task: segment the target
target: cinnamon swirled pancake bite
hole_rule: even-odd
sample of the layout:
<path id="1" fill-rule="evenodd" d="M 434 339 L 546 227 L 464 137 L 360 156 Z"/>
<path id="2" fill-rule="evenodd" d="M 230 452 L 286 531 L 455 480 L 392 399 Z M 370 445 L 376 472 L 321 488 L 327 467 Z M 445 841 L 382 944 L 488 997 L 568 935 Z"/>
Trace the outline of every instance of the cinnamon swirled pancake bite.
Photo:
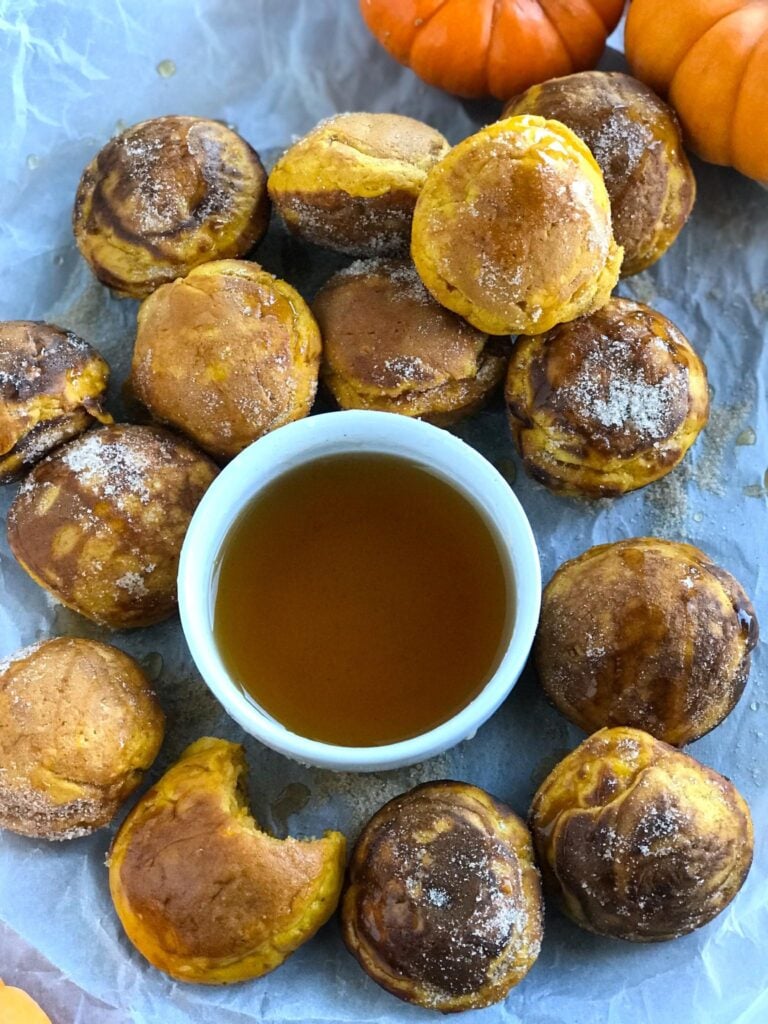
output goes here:
<path id="1" fill-rule="evenodd" d="M 115 837 L 108 860 L 110 893 L 117 913 L 130 941 L 151 964 L 181 982 L 208 984 L 227 984 L 260 977 L 278 966 L 321 927 L 335 910 L 343 880 L 345 841 L 343 834 L 329 831 L 319 839 L 278 839 L 259 829 L 246 804 L 247 767 L 243 747 L 219 739 L 203 738 L 192 744 L 132 810 Z"/>
<path id="2" fill-rule="evenodd" d="M 647 86 L 628 75 L 616 72 L 586 71 L 544 82 L 511 99 L 505 108 L 503 116 L 536 115 L 563 122 L 588 145 L 602 171 L 610 200 L 616 241 L 625 249 L 621 276 L 636 274 L 656 262 L 674 243 L 690 215 L 696 196 L 696 181 L 684 150 L 681 130 L 674 111 Z"/>
<path id="3" fill-rule="evenodd" d="M 598 311 L 540 335 L 519 337 L 513 347 L 506 383 L 506 396 L 510 427 L 528 473 L 552 490 L 569 496 L 593 498 L 618 496 L 646 485 L 670 472 L 681 460 L 709 419 L 709 396 L 706 368 L 682 332 L 663 315 L 638 302 L 615 298 Z"/>
<path id="4" fill-rule="evenodd" d="M 552 703 L 573 722 L 589 733 L 603 726 L 624 725 L 638 727 L 671 744 L 682 745 L 695 740 L 717 726 L 732 710 L 742 693 L 748 677 L 752 651 L 758 641 L 758 625 L 753 606 L 739 582 L 692 545 L 652 538 L 638 538 L 594 547 L 562 565 L 545 589 L 535 648 L 535 660 L 541 684 Z"/>
<path id="5" fill-rule="evenodd" d="M 115 425 L 92 431 L 57 450 L 36 466 L 19 491 L 8 513 L 8 540 L 14 556 L 31 577 L 64 604 L 97 623 L 116 629 L 148 625 L 167 618 L 176 610 L 176 579 L 180 550 L 191 516 L 217 471 L 213 463 L 186 442 L 161 429 L 147 426 Z"/>
<path id="6" fill-rule="evenodd" d="M 308 306 L 294 288 L 253 263 L 233 260 L 208 262 L 150 295 L 140 306 L 131 377 L 132 392 L 158 420 L 182 431 L 216 459 L 227 460 L 266 433 L 310 413 L 317 386 L 321 344 L 320 333 Z"/>
<path id="7" fill-rule="evenodd" d="M 304 240 L 358 257 L 404 255 L 408 250 L 414 206 L 430 168 L 451 148 L 440 132 L 413 118 L 387 113 L 342 113 L 323 121 L 285 152 L 269 175 L 269 194 L 290 231 Z"/>
<path id="8" fill-rule="evenodd" d="M 164 716 L 139 665 L 117 648 L 88 639 L 61 636 L 21 650 L 0 664 L 0 827 L 28 836 L 60 841 L 85 835 L 109 823 L 124 800 L 135 790 L 158 753 L 164 735 Z"/>
<path id="9" fill-rule="evenodd" d="M 446 1013 L 484 1007 L 500 1001 L 527 974 L 538 956 L 543 930 L 543 913 L 539 877 L 527 828 L 512 811 L 482 790 L 465 783 L 442 781 L 421 785 L 385 805 L 364 827 L 353 853 L 342 903 L 342 930 L 346 946 L 373 980 L 403 1000 Z"/>
<path id="10" fill-rule="evenodd" d="M 358 261 L 332 278 L 318 294 L 312 307 L 323 334 L 323 379 L 342 409 L 369 409 L 419 417 L 440 425 L 449 424 L 479 408 L 502 379 L 507 357 L 499 340 L 494 341 L 436 303 L 422 284 L 412 264 L 405 261 Z"/>
<path id="11" fill-rule="evenodd" d="M 11 321 L 0 323 L 0 483 L 10 482 L 58 445 L 75 437 L 96 422 L 111 423 L 113 418 L 103 409 L 110 369 L 96 350 L 72 332 L 51 324 L 35 321 Z"/>
<path id="12" fill-rule="evenodd" d="M 160 285 L 188 273 L 194 267 L 209 260 L 238 257 L 248 252 L 265 234 L 270 216 L 265 172 L 256 151 L 235 132 L 216 121 L 186 116 L 164 116 L 136 124 L 108 142 L 84 171 L 78 187 L 72 218 L 76 244 L 100 281 L 124 295 L 142 299 Z"/>
<path id="13" fill-rule="evenodd" d="M 564 911 L 581 927 L 600 934 L 639 943 L 674 939 L 705 925 L 725 909 L 744 884 L 752 859 L 754 839 L 749 807 L 730 781 L 688 756 L 641 731 L 627 728 L 610 728 L 595 733 L 554 768 L 534 797 L 529 820 L 546 887 L 558 898 Z"/>
<path id="14" fill-rule="evenodd" d="M 605 305 L 617 281 L 623 253 L 613 238 L 610 204 L 600 169 L 585 144 L 563 124 L 537 117 L 522 116 L 507 119 L 488 126 L 457 145 L 430 171 L 414 210 L 411 253 L 420 276 L 436 300 L 488 334 L 540 333 Z"/>

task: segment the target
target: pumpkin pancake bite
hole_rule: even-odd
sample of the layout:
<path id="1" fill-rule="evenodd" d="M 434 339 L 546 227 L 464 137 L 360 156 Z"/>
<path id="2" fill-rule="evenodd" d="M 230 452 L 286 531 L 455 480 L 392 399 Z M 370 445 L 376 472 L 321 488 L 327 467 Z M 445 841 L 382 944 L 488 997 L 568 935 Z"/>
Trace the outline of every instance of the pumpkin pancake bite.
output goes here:
<path id="1" fill-rule="evenodd" d="M 610 205 L 600 169 L 585 144 L 563 124 L 525 115 L 497 122 L 460 143 L 431 170 L 414 211 L 411 253 L 420 276 L 437 301 L 489 334 L 541 333 L 605 305 L 617 281 L 623 253 L 613 238 Z"/>
<path id="2" fill-rule="evenodd" d="M 145 300 L 140 307 L 131 378 L 132 393 L 160 421 L 180 430 L 215 458 L 226 461 L 267 432 L 309 414 L 315 396 L 320 358 L 321 338 L 310 309 L 295 289 L 252 262 L 230 260 L 210 262 L 194 269 L 187 277 L 163 286 Z"/>
<path id="3" fill-rule="evenodd" d="M 519 337 L 513 347 L 505 386 L 510 427 L 528 473 L 554 491 L 571 496 L 593 498 L 618 496 L 649 484 L 670 472 L 682 459 L 709 420 L 709 396 L 706 368 L 682 332 L 663 315 L 635 301 L 613 298 L 603 309 L 539 335 Z"/>
<path id="4" fill-rule="evenodd" d="M 318 839 L 278 839 L 261 830 L 248 811 L 245 795 L 247 767 L 243 747 L 219 739 L 203 738 L 192 744 L 132 810 L 115 837 L 108 860 L 110 892 L 118 915 L 130 941 L 151 964 L 179 981 L 204 984 L 225 984 L 257 978 L 274 969 L 321 927 L 336 908 L 343 880 L 345 841 L 343 834 L 331 830 Z"/>
<path id="5" fill-rule="evenodd" d="M 387 411 L 420 417 L 444 426 L 479 408 L 502 378 L 506 360 L 502 346 L 439 305 L 428 293 L 411 263 L 402 261 L 361 260 L 333 277 L 320 292 L 312 305 L 323 335 L 323 378 L 341 408 Z"/>
<path id="6" fill-rule="evenodd" d="M 138 123 L 108 142 L 84 171 L 75 198 L 73 225 L 76 243 L 99 280 L 121 294 L 142 299 L 160 285 L 188 273 L 192 268 L 207 261 L 244 255 L 264 236 L 270 216 L 265 172 L 258 155 L 239 135 L 217 121 L 187 116 L 166 116 Z"/>
<path id="7" fill-rule="evenodd" d="M 421 122 L 405 116 L 383 113 L 344 113 L 325 120 L 284 153 L 269 176 L 269 194 L 290 231 L 308 242 L 357 256 L 404 255 L 408 250 L 414 206 L 430 168 L 449 150 L 449 144 L 438 131 Z"/>
<path id="8" fill-rule="evenodd" d="M 135 790 L 158 753 L 164 734 L 164 716 L 138 663 L 116 648 L 93 640 L 60 636 L 17 652 L 0 665 L 0 826 L 20 834 L 52 840 L 63 840 L 85 835 L 109 823 L 124 800 Z"/>
<path id="9" fill-rule="evenodd" d="M 534 862 L 530 833 L 513 811 L 479 788 L 461 782 L 441 781 L 421 785 L 384 805 L 364 827 L 352 855 L 342 906 L 342 935 L 349 950 L 375 982 L 403 1000 L 445 1013 L 485 1007 L 501 1001 L 524 978 L 537 959 L 544 929 L 539 874 Z"/>
<path id="10" fill-rule="evenodd" d="M 708 733 L 732 711 L 745 688 L 759 632 L 755 609 L 740 583 L 698 548 L 685 544 L 646 536 L 597 546 L 562 564 L 545 589 L 535 648 L 536 666 L 543 689 L 556 708 L 587 733 L 605 726 L 623 725 L 637 727 L 673 745 L 684 745 Z"/>
<path id="11" fill-rule="evenodd" d="M 673 244 L 690 215 L 696 197 L 696 181 L 684 150 L 681 131 L 674 111 L 647 86 L 627 75 L 616 72 L 589 71 L 547 81 L 510 100 L 504 111 L 504 117 L 526 114 L 557 120 L 571 128 L 589 147 L 601 169 L 610 199 L 616 241 L 625 249 L 621 276 L 636 274 L 656 262 Z"/>
<path id="12" fill-rule="evenodd" d="M 50 324 L 34 321 L 0 322 L 0 483 L 10 482 L 58 445 L 75 437 L 96 422 L 111 423 L 113 418 L 103 409 L 110 369 L 96 350 L 72 332 Z"/>
<path id="13" fill-rule="evenodd" d="M 147 426 L 115 425 L 92 431 L 64 446 L 38 464 L 22 485 L 9 511 L 7 530 L 12 553 L 31 577 L 64 604 L 100 625 L 116 628 L 146 626 L 169 617 L 176 609 L 176 578 L 181 547 L 191 516 L 217 471 L 213 463 L 186 442 L 161 429 Z"/>
<path id="14" fill-rule="evenodd" d="M 545 885 L 558 899 L 565 913 L 585 930 L 635 943 L 672 940 L 703 926 L 723 911 L 742 887 L 751 865 L 754 842 L 753 826 L 747 803 L 729 780 L 677 750 L 637 729 L 612 727 L 595 733 L 554 768 L 533 798 L 530 823 Z"/>

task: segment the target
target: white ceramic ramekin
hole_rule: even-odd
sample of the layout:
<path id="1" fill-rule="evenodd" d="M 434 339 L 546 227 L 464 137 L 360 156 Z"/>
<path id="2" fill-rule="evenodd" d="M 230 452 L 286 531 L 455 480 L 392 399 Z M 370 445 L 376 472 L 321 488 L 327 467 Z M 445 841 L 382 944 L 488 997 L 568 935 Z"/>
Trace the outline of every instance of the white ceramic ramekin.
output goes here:
<path id="1" fill-rule="evenodd" d="M 524 666 L 532 644 L 539 615 L 541 583 L 539 559 L 530 525 L 520 504 L 502 476 L 479 453 L 446 431 L 413 419 L 387 413 L 348 411 L 313 416 L 280 428 L 248 447 L 223 470 L 204 496 L 192 520 L 182 549 L 178 582 L 181 623 L 195 663 L 214 695 L 244 730 L 268 746 L 301 762 L 335 770 L 366 771 L 389 769 L 419 762 L 469 738 L 497 709 L 514 686 Z M 475 504 L 493 530 L 514 595 L 507 629 L 508 645 L 496 672 L 478 695 L 454 717 L 424 734 L 397 743 L 371 747 L 344 747 L 311 740 L 290 731 L 261 710 L 230 677 L 217 650 L 213 634 L 213 619 L 217 562 L 228 532 L 244 507 L 267 484 L 293 467 L 324 457 L 349 452 L 371 452 L 397 456 L 421 466 L 447 481 Z"/>

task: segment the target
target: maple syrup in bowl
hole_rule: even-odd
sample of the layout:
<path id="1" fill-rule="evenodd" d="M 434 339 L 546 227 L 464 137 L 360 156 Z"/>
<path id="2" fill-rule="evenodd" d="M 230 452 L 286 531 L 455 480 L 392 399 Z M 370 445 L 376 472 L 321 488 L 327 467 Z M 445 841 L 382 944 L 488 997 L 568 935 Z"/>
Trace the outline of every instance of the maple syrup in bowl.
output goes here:
<path id="1" fill-rule="evenodd" d="M 227 710 L 247 731 L 275 749 L 304 762 L 342 770 L 373 770 L 413 763 L 442 751 L 472 734 L 502 702 L 520 674 L 532 642 L 538 617 L 540 590 L 538 556 L 527 519 L 506 482 L 481 455 L 450 434 L 423 423 L 387 413 L 344 412 L 312 417 L 282 428 L 256 442 L 225 468 L 206 494 L 193 519 L 183 548 L 179 578 L 180 611 L 189 647 L 203 677 Z"/>

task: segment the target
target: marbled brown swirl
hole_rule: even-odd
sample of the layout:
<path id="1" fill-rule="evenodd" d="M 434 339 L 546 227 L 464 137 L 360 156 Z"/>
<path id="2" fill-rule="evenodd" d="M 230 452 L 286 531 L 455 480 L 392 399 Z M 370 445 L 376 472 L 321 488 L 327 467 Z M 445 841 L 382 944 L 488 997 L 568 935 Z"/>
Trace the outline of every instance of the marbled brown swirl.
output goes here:
<path id="1" fill-rule="evenodd" d="M 553 491 L 575 497 L 614 497 L 644 486 L 667 474 L 679 463 L 709 419 L 709 394 L 706 368 L 688 340 L 670 320 L 648 306 L 627 299 L 613 298 L 600 310 L 539 335 L 519 337 L 513 346 L 506 383 L 506 398 L 510 427 L 528 473 Z"/>
<path id="2" fill-rule="evenodd" d="M 716 772 L 638 729 L 612 728 L 595 733 L 554 768 L 534 797 L 529 819 L 546 887 L 557 897 L 566 913 L 579 925 L 596 933 L 638 942 L 674 939 L 708 923 L 730 903 L 745 881 L 752 859 L 754 839 L 749 808 L 734 786 Z"/>
<path id="3" fill-rule="evenodd" d="M 364 828 L 352 856 L 342 908 L 343 937 L 350 951 L 375 981 L 402 999 L 446 1013 L 486 1006 L 499 1001 L 523 978 L 538 957 L 543 925 L 539 880 L 526 827 L 510 809 L 476 787 L 459 782 L 443 781 L 421 785 L 384 806 Z"/>
<path id="4" fill-rule="evenodd" d="M 739 582 L 694 546 L 655 538 L 637 538 L 594 547 L 561 566 L 544 591 L 541 617 L 535 644 L 535 657 L 539 678 L 548 697 L 561 712 L 587 732 L 613 725 L 634 726 L 672 744 L 683 745 L 709 732 L 730 713 L 743 691 L 749 672 L 752 651 L 758 641 L 758 625 L 753 606 Z"/>
<path id="5" fill-rule="evenodd" d="M 238 134 L 217 121 L 185 116 L 166 116 L 139 123 L 108 142 L 86 168 L 78 185 L 73 214 L 74 235 L 80 251 L 100 280 L 121 294 L 142 299 L 161 284 L 170 282 L 208 260 L 241 257 L 261 239 L 268 225 L 270 209 L 266 186 L 266 174 L 257 153 Z"/>

